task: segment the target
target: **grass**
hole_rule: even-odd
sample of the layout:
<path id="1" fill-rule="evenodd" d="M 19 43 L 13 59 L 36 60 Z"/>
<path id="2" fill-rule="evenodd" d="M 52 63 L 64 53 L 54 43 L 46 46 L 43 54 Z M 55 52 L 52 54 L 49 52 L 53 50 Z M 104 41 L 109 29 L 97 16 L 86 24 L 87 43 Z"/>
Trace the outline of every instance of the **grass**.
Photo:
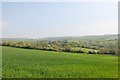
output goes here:
<path id="1" fill-rule="evenodd" d="M 118 78 L 118 58 L 117 56 L 107 55 L 82 54 L 78 54 L 63 52 L 56 52 L 48 51 L 36 50 L 24 49 L 8 47 L 2 47 L 3 51 L 2 55 L 3 59 L 3 63 L 2 64 L 3 70 L 2 75 L 3 73 L 3 78 Z"/>

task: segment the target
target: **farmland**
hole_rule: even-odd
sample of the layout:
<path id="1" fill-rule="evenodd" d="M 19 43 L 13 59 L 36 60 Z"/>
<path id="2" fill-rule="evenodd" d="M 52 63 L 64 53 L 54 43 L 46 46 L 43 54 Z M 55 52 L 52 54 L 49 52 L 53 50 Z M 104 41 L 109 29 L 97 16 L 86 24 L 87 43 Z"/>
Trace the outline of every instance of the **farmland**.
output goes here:
<path id="1" fill-rule="evenodd" d="M 3 61 L 2 65 L 3 69 L 2 75 L 3 73 L 3 78 L 117 78 L 118 76 L 118 56 L 114 55 L 108 55 L 90 54 L 83 54 L 66 52 L 62 52 L 46 51 L 42 50 L 26 49 L 9 47 L 3 46 L 2 49 L 3 50 L 2 55 Z"/>

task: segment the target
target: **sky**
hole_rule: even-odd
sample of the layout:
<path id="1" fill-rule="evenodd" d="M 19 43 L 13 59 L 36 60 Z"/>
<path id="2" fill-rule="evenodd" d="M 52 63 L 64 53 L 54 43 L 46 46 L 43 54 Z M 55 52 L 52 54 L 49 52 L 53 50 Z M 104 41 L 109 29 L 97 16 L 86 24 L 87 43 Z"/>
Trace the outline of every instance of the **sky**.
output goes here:
<path id="1" fill-rule="evenodd" d="M 112 34 L 117 34 L 118 32 L 118 7 L 117 3 L 109 2 L 3 2 L 2 5 L 2 21 L 0 21 L 0 25 L 3 24 L 2 27 L 2 37 L 5 38 L 39 38 L 50 37 L 69 36 L 76 36 L 93 35 Z"/>

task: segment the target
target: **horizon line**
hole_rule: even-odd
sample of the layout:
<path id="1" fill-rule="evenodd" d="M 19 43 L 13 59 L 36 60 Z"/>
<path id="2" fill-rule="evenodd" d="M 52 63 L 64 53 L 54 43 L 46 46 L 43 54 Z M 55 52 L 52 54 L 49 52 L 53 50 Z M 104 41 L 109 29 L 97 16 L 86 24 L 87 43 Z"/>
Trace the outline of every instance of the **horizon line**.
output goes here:
<path id="1" fill-rule="evenodd" d="M 35 38 L 23 37 L 0 37 L 0 38 L 4 39 L 5 38 L 10 38 L 8 39 L 13 38 L 28 39 L 40 39 L 51 38 L 64 37 L 79 37 L 92 36 L 99 36 L 112 35 L 119 35 L 120 33 L 113 33 L 111 34 L 104 34 L 92 35 L 86 35 L 74 36 L 51 36 L 47 37 Z"/>

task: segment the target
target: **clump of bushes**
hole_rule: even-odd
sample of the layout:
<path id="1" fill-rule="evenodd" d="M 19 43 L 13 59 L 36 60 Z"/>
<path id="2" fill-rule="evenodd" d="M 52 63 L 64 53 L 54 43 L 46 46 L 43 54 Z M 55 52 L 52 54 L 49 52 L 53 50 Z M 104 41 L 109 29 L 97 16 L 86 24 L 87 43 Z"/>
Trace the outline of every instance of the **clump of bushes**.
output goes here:
<path id="1" fill-rule="evenodd" d="M 44 40 L 46 41 L 25 41 L 27 42 L 23 41 L 2 41 L 2 43 L 0 43 L 0 45 L 4 46 L 8 46 L 20 48 L 34 49 L 41 50 L 53 51 L 62 52 L 67 52 L 76 53 L 80 53 L 95 54 L 107 54 L 118 55 L 118 53 L 119 49 L 115 49 L 105 48 L 101 47 L 103 48 L 98 48 L 99 52 L 96 52 L 95 50 L 96 48 L 92 46 L 88 45 L 90 46 L 86 45 L 87 46 L 83 45 L 80 41 L 80 43 L 78 42 L 74 43 L 76 42 L 61 41 L 50 41 Z M 81 49 L 83 48 L 88 49 L 92 49 L 87 52 L 84 50 Z"/>

